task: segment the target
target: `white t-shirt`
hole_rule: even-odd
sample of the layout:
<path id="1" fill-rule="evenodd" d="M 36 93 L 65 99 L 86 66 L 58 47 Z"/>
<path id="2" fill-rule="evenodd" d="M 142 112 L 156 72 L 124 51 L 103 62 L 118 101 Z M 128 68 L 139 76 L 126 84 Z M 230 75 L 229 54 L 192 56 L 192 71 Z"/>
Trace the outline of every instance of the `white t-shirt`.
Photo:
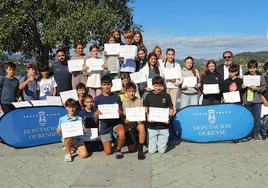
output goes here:
<path id="1" fill-rule="evenodd" d="M 42 100 L 46 99 L 46 96 L 52 96 L 53 94 L 53 89 L 58 86 L 57 85 L 54 79 L 54 77 L 51 77 L 47 79 L 41 79 L 41 80 L 37 82 L 40 89 L 40 95 L 39 99 Z"/>

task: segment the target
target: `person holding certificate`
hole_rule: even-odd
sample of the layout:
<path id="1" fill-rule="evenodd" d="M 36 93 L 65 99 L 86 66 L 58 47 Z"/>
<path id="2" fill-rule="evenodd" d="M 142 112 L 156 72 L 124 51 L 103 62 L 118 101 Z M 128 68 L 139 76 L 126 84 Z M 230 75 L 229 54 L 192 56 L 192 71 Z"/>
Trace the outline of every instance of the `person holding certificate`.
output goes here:
<path id="1" fill-rule="evenodd" d="M 183 108 L 190 105 L 198 105 L 198 89 L 200 86 L 200 76 L 198 70 L 194 68 L 194 60 L 193 58 L 189 56 L 184 59 L 184 63 L 185 67 L 183 67 L 182 72 L 182 74 L 184 81 L 187 79 L 187 77 L 193 77 L 197 78 L 193 81 L 196 81 L 189 86 L 183 84 L 185 83 L 183 82 L 181 89 L 181 101 L 180 108 Z"/>
<path id="2" fill-rule="evenodd" d="M 180 63 L 179 65 L 176 61 L 175 63 L 175 50 L 171 48 L 168 48 L 166 51 L 166 60 L 163 67 L 164 76 L 166 81 L 167 93 L 170 94 L 172 101 L 172 102 L 174 105 L 174 114 L 176 111 L 176 103 L 178 95 L 179 87 L 179 86 L 182 82 L 182 73 Z M 170 75 L 174 75 L 174 76 L 170 78 L 168 76 Z M 167 72 L 168 75 L 165 75 L 165 72 Z M 166 69 L 167 71 L 165 71 Z"/>
<path id="3" fill-rule="evenodd" d="M 221 99 L 220 88 L 223 81 L 219 73 L 217 72 L 216 71 L 216 64 L 214 60 L 209 60 L 206 65 L 206 69 L 204 74 L 202 75 L 201 80 L 201 85 L 200 89 L 203 93 L 203 98 L 202 105 L 206 105 L 217 104 L 221 103 Z M 206 84 L 215 84 L 215 86 L 217 85 L 219 89 L 217 93 L 210 94 L 206 94 L 206 90 L 204 93 L 204 87 L 202 87 Z"/>
<path id="4" fill-rule="evenodd" d="M 89 91 L 90 95 L 94 98 L 97 96 L 99 96 L 102 92 L 101 86 L 101 82 L 100 81 L 103 74 L 103 71 L 99 70 L 91 71 L 87 65 L 86 67 L 88 75 L 88 77 L 87 81 L 86 86 L 89 87 Z M 89 49 L 92 57 L 88 59 L 90 59 L 94 60 L 95 59 L 99 59 L 98 55 L 99 51 L 99 50 L 98 46 L 95 45 L 91 45 Z M 102 67 L 103 69 L 107 69 L 107 65 L 103 64 Z M 93 61 L 90 63 L 94 63 Z"/>
<path id="5" fill-rule="evenodd" d="M 87 75 L 83 74 L 82 69 L 84 68 L 82 67 L 81 66 L 81 71 L 76 71 L 72 72 L 72 88 L 75 89 L 76 89 L 76 85 L 81 82 L 85 84 L 86 84 L 87 80 Z M 75 49 L 75 55 L 71 56 L 70 60 L 84 59 L 84 63 L 88 57 L 86 54 L 84 54 L 83 48 L 84 50 L 83 44 L 80 42 L 76 42 L 74 47 Z"/>
<path id="6" fill-rule="evenodd" d="M 156 76 L 160 76 L 163 77 L 163 75 L 162 71 L 158 65 L 157 60 L 158 59 L 156 53 L 152 52 L 148 54 L 148 63 L 143 67 L 141 71 L 146 75 L 147 79 L 151 79 Z M 140 94 L 142 98 L 145 98 L 146 95 L 152 91 L 153 90 L 149 87 L 147 82 L 142 82 L 144 83 L 140 83 L 139 86 Z"/>
<path id="7" fill-rule="evenodd" d="M 125 141 L 125 131 L 120 119 L 123 115 L 122 106 L 122 104 L 119 96 L 111 92 L 112 84 L 112 78 L 106 75 L 101 78 L 101 85 L 103 92 L 103 93 L 95 98 L 94 111 L 94 116 L 96 120 L 100 120 L 100 115 L 103 115 L 101 111 L 99 109 L 99 105 L 103 106 L 106 105 L 113 105 L 117 104 L 118 108 L 118 112 L 112 112 L 113 114 L 111 115 L 119 115 L 119 119 L 101 119 L 100 122 L 100 132 L 101 138 L 103 145 L 104 150 L 107 155 L 110 155 L 112 152 L 112 147 L 113 133 L 115 132 L 117 135 L 117 146 L 115 150 L 116 159 L 120 159 L 123 158 L 123 153 L 122 155 L 121 149 L 124 145 Z"/>
<path id="8" fill-rule="evenodd" d="M 260 76 L 260 81 L 259 86 L 254 85 L 246 87 L 246 91 L 243 95 L 243 97 L 244 105 L 252 112 L 254 119 L 254 128 L 252 134 L 253 139 L 257 141 L 261 140 L 260 139 L 260 136 L 259 136 L 261 124 L 260 120 L 261 112 L 261 107 L 263 102 L 262 97 L 261 97 L 266 90 L 266 84 L 265 79 L 259 71 L 257 71 L 258 65 L 257 61 L 255 60 L 250 60 L 247 65 L 249 71 L 244 74 L 245 75 L 256 76 Z"/>
<path id="9" fill-rule="evenodd" d="M 124 124 L 126 135 L 126 141 L 128 145 L 129 151 L 135 151 L 135 149 L 137 144 L 135 132 L 136 129 L 139 133 L 138 155 L 138 159 L 141 160 L 145 159 L 145 156 L 143 152 L 143 147 L 145 140 L 145 136 L 146 132 L 145 130 L 145 126 L 142 119 L 140 119 L 136 121 L 131 121 L 129 118 L 128 120 L 126 115 L 127 115 L 126 108 L 142 107 L 142 101 L 138 98 L 135 96 L 136 90 L 136 84 L 132 82 L 129 82 L 126 87 L 127 95 L 128 96 L 124 98 L 123 103 L 123 108 L 124 118 L 125 116 Z M 144 112 L 144 116 L 145 118 L 145 114 Z"/>
<path id="10" fill-rule="evenodd" d="M 138 53 L 135 58 L 136 66 L 136 71 L 134 72 L 138 72 L 146 65 L 147 61 L 147 50 L 144 48 L 139 48 Z"/>
<path id="11" fill-rule="evenodd" d="M 174 112 L 174 109 L 171 98 L 169 94 L 165 92 L 163 92 L 164 80 L 161 76 L 156 76 L 152 79 L 152 83 L 155 91 L 148 94 L 143 102 L 147 116 L 148 128 L 148 137 L 149 135 L 148 142 L 149 140 L 148 147 L 148 152 L 150 153 L 154 153 L 158 151 L 160 153 L 165 153 L 167 148 L 167 145 L 169 137 L 169 125 L 173 116 Z M 162 108 L 169 109 L 168 114 L 166 114 L 168 117 L 168 122 L 154 122 L 154 121 L 153 117 L 149 118 L 149 108 L 151 107 Z"/>
<path id="12" fill-rule="evenodd" d="M 72 148 L 76 149 L 76 153 L 82 158 L 86 158 L 88 155 L 88 153 L 83 141 L 78 137 L 80 136 L 74 136 L 70 137 L 67 137 L 63 138 L 63 142 L 66 149 L 66 154 L 64 158 L 64 161 L 69 162 L 73 161 L 72 160 L 71 152 Z M 62 136 L 64 134 L 62 134 L 64 130 L 62 130 L 62 125 L 68 123 L 70 124 L 67 126 L 74 126 L 77 124 L 71 124 L 80 121 L 82 122 L 82 118 L 81 117 L 76 115 L 77 101 L 76 101 L 73 99 L 68 99 L 65 103 L 65 107 L 68 113 L 64 116 L 59 119 L 59 124 L 57 128 L 57 133 Z M 72 128 L 75 129 L 75 127 Z M 69 133 L 70 134 L 73 132 Z"/>

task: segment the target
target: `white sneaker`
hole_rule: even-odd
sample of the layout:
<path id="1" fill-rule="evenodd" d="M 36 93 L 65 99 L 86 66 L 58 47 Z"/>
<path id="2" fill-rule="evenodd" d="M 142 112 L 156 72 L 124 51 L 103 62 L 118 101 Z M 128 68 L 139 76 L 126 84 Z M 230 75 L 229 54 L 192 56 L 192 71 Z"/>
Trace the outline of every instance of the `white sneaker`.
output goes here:
<path id="1" fill-rule="evenodd" d="M 64 161 L 67 162 L 71 162 L 72 160 L 72 158 L 70 154 L 66 154 L 64 158 Z"/>

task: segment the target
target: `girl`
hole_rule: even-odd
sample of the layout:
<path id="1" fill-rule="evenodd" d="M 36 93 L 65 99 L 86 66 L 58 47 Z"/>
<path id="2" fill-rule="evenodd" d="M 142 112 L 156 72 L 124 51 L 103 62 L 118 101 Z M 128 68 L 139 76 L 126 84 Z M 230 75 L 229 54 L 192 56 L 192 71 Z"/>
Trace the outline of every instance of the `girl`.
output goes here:
<path id="1" fill-rule="evenodd" d="M 147 60 L 147 50 L 144 48 L 140 48 L 138 51 L 138 53 L 136 57 L 135 56 L 136 67 L 136 71 L 134 72 L 137 72 L 141 70 L 146 64 Z"/>
<path id="2" fill-rule="evenodd" d="M 124 45 L 124 44 L 121 39 L 121 35 L 120 31 L 116 28 L 115 28 L 111 31 L 111 35 L 115 37 L 116 40 L 115 43 L 120 43 L 120 45 Z"/>
<path id="3" fill-rule="evenodd" d="M 49 67 L 45 65 L 44 66 L 40 66 L 38 69 L 39 73 L 37 84 L 38 84 L 38 88 L 40 89 L 38 92 L 39 96 L 39 100 L 46 100 L 46 96 L 56 96 L 56 89 L 57 85 L 55 81 L 53 76 L 51 77 L 48 76 L 49 71 Z"/>
<path id="4" fill-rule="evenodd" d="M 122 86 L 121 91 L 117 92 L 117 93 L 120 97 L 122 102 L 126 96 L 127 97 L 126 89 L 126 85 L 130 82 L 130 80 L 127 74 L 124 73 L 120 75 L 121 80 L 122 84 Z"/>
<path id="5" fill-rule="evenodd" d="M 159 46 L 155 46 L 153 50 L 153 52 L 155 52 L 157 56 L 158 64 L 161 68 L 164 63 L 165 61 L 165 59 L 162 55 L 162 51 L 160 47 Z"/>
<path id="6" fill-rule="evenodd" d="M 167 93 L 169 93 L 171 97 L 174 108 L 174 113 L 176 113 L 176 104 L 178 93 L 179 89 L 178 91 L 179 86 L 182 82 L 182 73 L 180 64 L 176 63 L 174 58 L 175 56 L 175 50 L 171 48 L 168 48 L 166 51 L 166 60 L 163 67 L 163 72 L 165 69 L 169 69 L 175 71 L 177 75 L 177 77 L 172 79 L 166 79 Z M 163 75 L 166 76 L 168 75 Z"/>
<path id="7" fill-rule="evenodd" d="M 221 75 L 217 72 L 216 71 L 216 64 L 214 60 L 209 60 L 206 65 L 206 69 L 205 72 L 201 78 L 201 88 L 200 88 L 203 93 L 203 85 L 206 84 L 218 84 L 220 89 L 223 82 Z M 215 94 L 203 94 L 203 98 L 202 105 L 204 105 L 219 104 L 221 101 L 221 94 L 219 93 Z"/>
<path id="8" fill-rule="evenodd" d="M 88 73 L 88 78 L 86 86 L 89 87 L 89 91 L 90 95 L 94 98 L 102 93 L 101 84 L 101 82 L 100 81 L 103 74 L 102 71 L 91 71 L 87 69 L 89 69 L 87 65 L 85 69 L 86 70 L 88 70 L 87 75 Z M 91 45 L 89 49 L 90 52 L 92 57 L 88 59 L 99 59 L 98 54 L 99 52 L 99 48 L 95 45 Z M 107 67 L 104 63 L 102 66 L 102 68 L 107 69 Z"/>
<path id="9" fill-rule="evenodd" d="M 198 70 L 194 68 L 194 60 L 193 58 L 189 56 L 184 59 L 184 63 L 185 67 L 183 67 L 182 72 L 183 80 L 185 76 L 186 77 L 196 77 L 197 83 L 194 87 L 189 87 L 185 86 L 180 89 L 182 90 L 181 97 L 181 108 L 185 107 L 189 105 L 197 105 L 198 103 L 198 89 L 200 86 L 200 78 Z"/>
<path id="10" fill-rule="evenodd" d="M 82 83 L 86 84 L 87 80 L 87 75 L 83 74 L 83 72 L 81 71 L 74 71 L 76 72 L 72 72 L 72 88 L 75 89 L 76 89 L 77 84 L 81 82 Z M 77 53 L 70 58 L 71 60 L 82 59 L 85 61 L 88 59 L 88 56 L 84 54 L 83 49 L 83 44 L 80 42 L 76 42 L 74 47 L 75 49 L 75 53 Z"/>
<path id="11" fill-rule="evenodd" d="M 145 48 L 146 49 L 143 42 L 143 38 L 141 32 L 139 31 L 137 31 L 133 33 L 133 43 L 131 44 L 135 45 L 140 49 L 141 48 Z"/>
<path id="12" fill-rule="evenodd" d="M 155 76 L 159 76 L 163 77 L 163 75 L 162 71 L 158 65 L 157 62 L 157 57 L 156 53 L 152 52 L 148 54 L 148 63 L 143 67 L 141 71 L 146 75 L 147 79 L 151 79 Z M 152 90 L 148 85 L 148 84 L 144 82 L 139 84 L 140 96 L 142 96 L 144 98 L 148 93 L 152 91 Z"/>
<path id="13" fill-rule="evenodd" d="M 107 68 L 106 74 L 110 76 L 113 79 L 118 77 L 119 74 L 120 76 L 120 67 L 119 62 L 121 62 L 121 59 L 119 55 L 107 55 L 107 52 L 105 51 L 104 50 L 103 55 L 104 64 L 106 64 Z M 110 44 L 114 44 L 116 42 L 116 38 L 112 35 L 109 35 L 107 38 L 106 43 Z"/>
<path id="14" fill-rule="evenodd" d="M 258 70 L 257 72 L 258 64 L 256 60 L 250 60 L 248 63 L 247 68 L 248 66 L 248 71 L 244 75 L 256 76 L 260 76 L 260 86 L 253 85 L 249 87 L 249 85 L 247 88 L 243 83 L 242 87 L 244 88 L 246 87 L 246 90 L 243 95 L 243 101 L 245 106 L 251 111 L 254 118 L 254 127 L 252 135 L 254 140 L 259 141 L 260 139 L 260 135 L 259 137 L 261 122 L 260 124 L 261 108 L 263 102 L 261 97 L 265 91 L 266 89 L 266 84 L 264 76 Z"/>

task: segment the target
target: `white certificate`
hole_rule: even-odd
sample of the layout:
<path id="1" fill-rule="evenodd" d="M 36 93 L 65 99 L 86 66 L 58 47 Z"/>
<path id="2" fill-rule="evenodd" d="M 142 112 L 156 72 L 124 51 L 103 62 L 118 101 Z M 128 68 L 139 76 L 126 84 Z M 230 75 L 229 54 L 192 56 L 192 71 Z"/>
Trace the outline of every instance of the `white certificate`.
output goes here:
<path id="1" fill-rule="evenodd" d="M 62 136 L 63 138 L 67 138 L 79 136 L 84 134 L 83 130 L 82 121 L 74 121 L 72 122 L 62 123 L 61 126 L 62 132 Z"/>
<path id="2" fill-rule="evenodd" d="M 261 118 L 266 115 L 268 114 L 268 107 L 267 107 L 263 105 L 262 104 L 261 111 Z"/>
<path id="3" fill-rule="evenodd" d="M 223 97 L 225 101 L 225 103 L 232 103 L 241 102 L 240 95 L 239 91 L 235 91 L 233 92 L 229 92 L 223 93 Z"/>
<path id="4" fill-rule="evenodd" d="M 98 110 L 103 114 L 99 115 L 99 119 L 119 119 L 119 114 L 118 109 L 119 111 L 119 105 L 117 104 L 106 104 L 102 105 L 98 105 Z"/>
<path id="5" fill-rule="evenodd" d="M 120 57 L 124 57 L 126 60 L 126 58 L 130 58 L 134 59 L 134 58 L 137 54 L 138 49 L 136 45 L 122 45 L 121 44 L 119 53 Z"/>
<path id="6" fill-rule="evenodd" d="M 131 108 L 126 108 L 126 119 L 131 122 L 144 121 L 146 120 L 145 115 L 145 107 L 135 107 Z"/>
<path id="7" fill-rule="evenodd" d="M 169 120 L 169 108 L 161 108 L 149 107 L 149 120 L 153 122 L 168 122 Z"/>
<path id="8" fill-rule="evenodd" d="M 252 76 L 248 75 L 244 75 L 243 78 L 243 84 L 245 84 L 247 86 L 251 86 L 255 85 L 256 86 L 260 86 L 260 77 L 261 79 L 260 75 L 256 75 Z"/>
<path id="9" fill-rule="evenodd" d="M 197 77 L 183 77 L 183 82 L 182 87 L 186 87 L 184 86 L 189 87 L 195 87 L 195 86 L 197 83 Z"/>
<path id="10" fill-rule="evenodd" d="M 31 102 L 33 106 L 48 106 L 49 105 L 46 100 L 33 100 L 29 101 Z"/>
<path id="11" fill-rule="evenodd" d="M 88 66 L 90 71 L 99 71 L 103 70 L 102 65 L 104 64 L 103 59 L 97 59 L 89 58 L 91 59 L 87 59 L 86 62 L 86 66 Z"/>
<path id="12" fill-rule="evenodd" d="M 120 78 L 118 79 L 113 79 L 112 82 L 113 86 L 112 84 L 111 92 L 118 91 L 120 91 L 122 88 L 122 82 Z"/>
<path id="13" fill-rule="evenodd" d="M 120 50 L 120 44 L 118 43 L 114 43 L 116 44 L 104 44 L 104 51 L 106 51 L 107 55 L 118 55 Z"/>
<path id="14" fill-rule="evenodd" d="M 69 72 L 80 71 L 82 70 L 84 63 L 84 59 L 78 59 L 74 60 L 68 60 L 68 66 Z"/>
<path id="15" fill-rule="evenodd" d="M 177 79 L 179 78 L 178 70 L 177 72 L 176 69 L 172 68 L 164 68 L 163 71 L 164 76 L 166 80 Z"/>
<path id="16" fill-rule="evenodd" d="M 62 106 L 62 102 L 60 96 L 46 96 L 46 100 L 49 105 L 51 105 Z"/>
<path id="17" fill-rule="evenodd" d="M 12 104 L 16 107 L 14 108 L 28 107 L 32 107 L 32 105 L 27 101 L 22 101 L 20 102 L 12 102 Z"/>
<path id="18" fill-rule="evenodd" d="M 147 81 L 146 76 L 143 72 L 134 72 L 136 73 L 131 73 L 130 76 L 131 80 L 135 83 L 138 84 L 139 83 L 146 82 Z"/>
<path id="19" fill-rule="evenodd" d="M 74 88 L 74 90 L 64 91 L 65 92 L 60 92 L 60 96 L 63 103 L 64 103 L 70 98 L 74 99 L 74 100 L 78 101 L 78 97 L 77 92 Z"/>
<path id="20" fill-rule="evenodd" d="M 147 82 L 147 87 L 151 89 L 152 90 L 154 90 L 152 83 L 152 79 L 148 79 Z"/>
<path id="21" fill-rule="evenodd" d="M 203 93 L 206 94 L 218 94 L 220 92 L 219 88 L 219 84 L 204 84 L 203 87 Z"/>
<path id="22" fill-rule="evenodd" d="M 80 136 L 79 137 L 84 141 L 95 141 L 97 139 L 98 135 L 98 128 L 86 128 L 85 131 L 84 135 Z"/>

